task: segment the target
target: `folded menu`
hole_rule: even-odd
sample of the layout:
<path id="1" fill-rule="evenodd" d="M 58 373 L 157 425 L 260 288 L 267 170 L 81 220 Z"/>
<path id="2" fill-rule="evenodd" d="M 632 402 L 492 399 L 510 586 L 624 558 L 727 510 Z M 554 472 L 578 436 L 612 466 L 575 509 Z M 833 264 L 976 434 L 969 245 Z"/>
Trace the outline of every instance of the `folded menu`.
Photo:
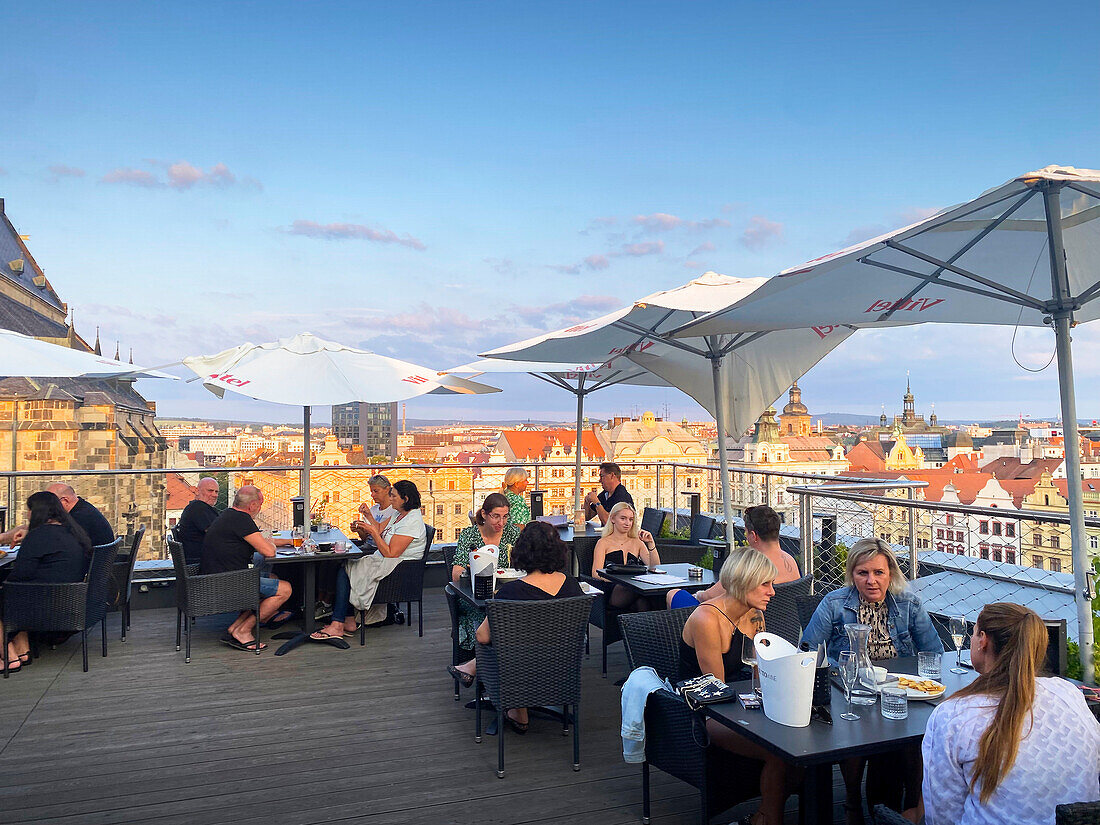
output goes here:
<path id="1" fill-rule="evenodd" d="M 660 573 L 651 573 L 634 576 L 635 581 L 656 585 L 671 585 L 685 583 L 687 579 L 668 574 Z"/>

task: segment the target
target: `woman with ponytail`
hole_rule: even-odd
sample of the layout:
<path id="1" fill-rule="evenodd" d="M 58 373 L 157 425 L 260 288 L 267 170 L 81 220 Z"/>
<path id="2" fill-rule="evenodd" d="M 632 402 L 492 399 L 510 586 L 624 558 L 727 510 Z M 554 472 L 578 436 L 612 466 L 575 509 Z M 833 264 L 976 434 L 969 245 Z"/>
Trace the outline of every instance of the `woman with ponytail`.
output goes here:
<path id="1" fill-rule="evenodd" d="M 924 767 L 923 800 L 927 825 L 975 825 L 982 823 L 1054 824 L 1057 804 L 1099 800 L 1100 796 L 1100 725 L 1091 714 L 1078 687 L 1064 679 L 1039 676 L 1047 645 L 1047 629 L 1036 613 L 1015 603 L 987 604 L 978 617 L 971 640 L 972 662 L 980 677 L 939 706 L 930 717 L 922 747 Z"/>

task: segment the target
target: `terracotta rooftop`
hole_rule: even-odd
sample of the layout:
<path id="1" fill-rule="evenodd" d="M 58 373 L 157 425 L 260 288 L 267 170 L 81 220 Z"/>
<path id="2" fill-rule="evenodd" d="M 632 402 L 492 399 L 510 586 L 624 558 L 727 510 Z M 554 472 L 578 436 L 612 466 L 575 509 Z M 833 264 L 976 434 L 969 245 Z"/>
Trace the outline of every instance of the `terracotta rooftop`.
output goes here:
<path id="1" fill-rule="evenodd" d="M 548 430 L 525 431 L 511 430 L 502 432 L 501 437 L 506 440 L 508 446 L 518 461 L 539 460 L 549 455 L 553 442 L 560 443 L 568 452 L 572 452 L 576 442 L 575 430 L 565 429 L 550 429 Z M 584 460 L 604 460 L 606 456 L 603 446 L 593 431 L 585 429 L 582 433 L 582 449 Z"/>

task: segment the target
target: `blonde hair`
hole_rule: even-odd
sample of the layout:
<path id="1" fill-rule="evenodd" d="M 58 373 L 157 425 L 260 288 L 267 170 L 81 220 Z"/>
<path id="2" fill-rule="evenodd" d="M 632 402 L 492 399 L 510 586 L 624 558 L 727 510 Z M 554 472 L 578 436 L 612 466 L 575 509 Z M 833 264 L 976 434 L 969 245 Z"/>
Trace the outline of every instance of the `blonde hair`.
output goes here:
<path id="1" fill-rule="evenodd" d="M 627 534 L 629 538 L 638 539 L 640 529 L 635 508 L 629 502 L 617 502 L 612 508 L 609 514 L 607 522 L 603 526 L 601 532 L 601 537 L 607 537 L 614 531 L 613 520 L 615 515 L 622 510 L 628 510 L 636 516 Z"/>
<path id="2" fill-rule="evenodd" d="M 871 560 L 881 554 L 886 557 L 890 578 L 888 590 L 892 595 L 897 596 L 906 590 L 907 582 L 895 554 L 889 544 L 878 538 L 864 538 L 855 543 L 848 553 L 845 568 L 845 583 L 849 586 L 854 586 L 854 571 L 857 566 Z"/>
<path id="3" fill-rule="evenodd" d="M 986 803 L 1016 760 L 1025 717 L 1032 715 L 1036 687 L 1035 680 L 1045 658 L 1048 639 L 1045 625 L 1034 611 L 1015 603 L 993 603 L 983 608 L 975 624 L 974 633 L 983 632 L 991 643 L 995 657 L 992 668 L 952 696 L 951 700 L 974 695 L 988 695 L 999 699 L 992 719 L 981 737 L 969 785 L 971 794 L 980 783 L 980 803 Z"/>
<path id="4" fill-rule="evenodd" d="M 745 548 L 732 551 L 723 564 L 719 574 L 719 581 L 726 593 L 739 601 L 744 602 L 748 593 L 766 582 L 773 581 L 778 574 L 777 566 L 763 553 L 751 548 Z"/>
<path id="5" fill-rule="evenodd" d="M 522 467 L 511 467 L 505 472 L 502 486 L 502 490 L 506 490 L 510 488 L 515 484 L 520 481 L 528 478 L 528 473 L 526 469 Z"/>

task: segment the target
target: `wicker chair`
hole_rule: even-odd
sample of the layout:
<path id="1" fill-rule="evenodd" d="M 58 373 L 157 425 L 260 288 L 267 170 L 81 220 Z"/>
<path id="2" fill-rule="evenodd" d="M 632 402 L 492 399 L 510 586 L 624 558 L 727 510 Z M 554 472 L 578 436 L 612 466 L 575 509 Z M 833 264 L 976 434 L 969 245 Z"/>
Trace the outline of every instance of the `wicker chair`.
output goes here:
<path id="1" fill-rule="evenodd" d="M 761 763 L 711 745 L 701 716 L 691 711 L 678 696 L 663 690 L 649 694 L 645 710 L 646 760 L 642 765 L 643 824 L 650 822 L 650 765 L 694 786 L 700 793 L 700 822 L 707 825 L 713 817 L 739 803 L 760 796 L 759 782 Z M 693 608 L 628 614 L 619 617 L 629 664 L 632 669 L 644 666 L 653 667 L 660 677 L 676 681 L 679 669 L 679 643 L 684 625 Z"/>
<path id="2" fill-rule="evenodd" d="M 911 825 L 910 821 L 894 810 L 883 804 L 877 804 L 873 810 L 873 822 L 877 825 Z"/>
<path id="3" fill-rule="evenodd" d="M 419 559 L 402 561 L 378 585 L 372 601 L 377 604 L 385 604 L 406 602 L 406 615 L 411 628 L 411 604 L 415 602 L 418 606 L 419 636 L 423 638 L 423 583 L 428 555 L 436 530 L 432 525 L 426 525 L 426 542 L 423 554 Z M 358 615 L 361 647 L 366 644 L 366 626 L 363 620 L 366 610 L 359 610 Z"/>
<path id="4" fill-rule="evenodd" d="M 470 660 L 474 652 L 459 646 L 459 625 L 458 604 L 459 596 L 453 585 L 448 583 L 443 590 L 447 601 L 451 622 L 452 658 L 451 665 L 456 666 Z M 460 701 L 460 691 L 461 685 L 458 679 L 454 679 L 455 688 L 454 697 L 455 701 Z"/>
<path id="5" fill-rule="evenodd" d="M 1100 825 L 1100 802 L 1083 802 L 1057 805 L 1055 811 L 1056 825 Z"/>
<path id="6" fill-rule="evenodd" d="M 655 537 L 657 537 L 662 527 L 665 520 L 665 512 L 654 508 L 646 507 L 643 511 L 640 524 L 640 529 L 648 531 Z"/>
<path id="7" fill-rule="evenodd" d="M 481 696 L 483 687 L 497 711 L 498 745 L 498 778 L 504 778 L 505 709 L 552 705 L 563 707 L 564 735 L 573 721 L 573 770 L 579 770 L 579 707 L 581 696 L 581 669 L 585 632 L 594 597 L 582 596 L 539 601 L 514 601 L 488 600 L 486 609 L 492 641 L 489 645 L 477 645 L 475 741 L 481 742 Z"/>
<path id="8" fill-rule="evenodd" d="M 81 632 L 83 672 L 88 672 L 87 634 L 97 623 L 101 623 L 103 657 L 107 657 L 107 645 L 105 619 L 112 567 L 118 552 L 121 539 L 116 539 L 113 543 L 93 547 L 90 569 L 82 582 L 62 583 L 9 582 L 3 588 L 3 620 L 6 631 Z M 3 643 L 3 664 L 4 678 L 8 677 L 7 645 Z"/>
<path id="9" fill-rule="evenodd" d="M 234 611 L 252 610 L 258 618 L 260 601 L 259 583 L 260 573 L 259 566 L 227 572 L 199 575 L 197 565 L 187 565 L 181 543 L 169 540 L 168 544 L 176 576 L 177 617 L 176 650 L 181 650 L 181 630 L 186 627 L 185 663 L 190 663 L 191 637 L 191 626 L 193 617 L 212 615 Z M 257 622 L 256 641 L 256 655 L 261 652 L 259 641 L 259 628 Z"/>
<path id="10" fill-rule="evenodd" d="M 622 640 L 619 624 L 617 620 L 622 613 L 608 604 L 608 595 L 612 586 L 608 582 L 591 576 L 594 549 L 597 539 L 590 537 L 573 540 L 573 552 L 578 571 L 578 578 L 600 589 L 601 595 L 596 596 L 592 604 L 590 623 L 602 629 L 601 648 L 602 656 L 601 673 L 605 678 L 607 674 L 607 650 L 609 645 Z"/>
<path id="11" fill-rule="evenodd" d="M 112 596 L 109 600 L 108 612 L 120 612 L 121 641 L 125 643 L 127 632 L 130 626 L 130 603 L 134 571 L 139 548 L 145 533 L 144 525 L 133 535 L 130 545 L 129 555 L 124 558 L 117 558 L 112 568 Z"/>
<path id="12" fill-rule="evenodd" d="M 801 627 L 805 629 L 825 594 L 823 591 L 816 593 L 803 595 L 795 597 L 795 604 Z"/>
<path id="13" fill-rule="evenodd" d="M 812 576 L 805 576 L 796 580 L 775 585 L 775 594 L 769 603 L 764 615 L 767 630 L 780 636 L 794 645 L 798 644 L 802 627 L 797 605 L 798 599 L 809 596 L 813 581 Z"/>

